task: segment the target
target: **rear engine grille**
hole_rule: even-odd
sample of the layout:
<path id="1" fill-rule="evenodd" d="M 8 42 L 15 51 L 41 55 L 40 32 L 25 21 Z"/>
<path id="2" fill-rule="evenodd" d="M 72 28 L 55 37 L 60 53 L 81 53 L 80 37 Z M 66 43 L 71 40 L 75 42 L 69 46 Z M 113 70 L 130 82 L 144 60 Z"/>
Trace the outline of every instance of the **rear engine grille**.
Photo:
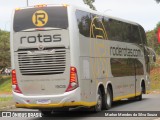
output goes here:
<path id="1" fill-rule="evenodd" d="M 29 48 L 28 52 L 26 48 L 23 52 L 23 50 L 21 50 L 18 52 L 18 56 L 19 68 L 22 75 L 43 75 L 56 74 L 60 74 L 64 73 L 66 64 L 66 52 L 65 48 L 61 49 L 63 48 L 57 49 L 51 49 L 53 48 L 45 50 L 44 51 L 40 51 L 36 50 L 34 51 L 30 49 Z"/>

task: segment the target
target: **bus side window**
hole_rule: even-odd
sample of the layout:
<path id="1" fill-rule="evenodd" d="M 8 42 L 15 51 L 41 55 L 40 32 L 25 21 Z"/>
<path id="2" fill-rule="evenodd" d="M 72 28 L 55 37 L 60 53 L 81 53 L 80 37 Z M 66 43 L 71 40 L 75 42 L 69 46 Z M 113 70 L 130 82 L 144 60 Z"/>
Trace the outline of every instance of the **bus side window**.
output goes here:
<path id="1" fill-rule="evenodd" d="M 91 20 L 90 15 L 91 17 L 90 13 L 78 10 L 76 12 L 77 21 L 80 34 L 86 37 L 90 37 L 90 28 Z"/>
<path id="2" fill-rule="evenodd" d="M 138 26 L 134 25 L 133 24 L 131 30 L 132 32 L 131 37 L 130 41 L 131 39 L 131 43 L 141 44 L 142 43 L 141 40 L 141 36 L 140 35 Z"/>
<path id="3" fill-rule="evenodd" d="M 142 63 L 137 59 L 135 59 L 136 71 L 136 75 L 143 75 L 144 73 L 143 67 L 144 68 Z"/>
<path id="4" fill-rule="evenodd" d="M 141 36 L 141 40 L 144 46 L 145 44 L 147 47 L 147 42 L 146 35 L 144 29 L 140 26 L 139 28 Z"/>
<path id="5" fill-rule="evenodd" d="M 108 39 L 111 40 L 111 36 L 110 33 L 111 35 L 110 31 L 109 22 L 109 18 L 105 17 L 103 17 L 102 20 L 103 25 L 104 25 L 107 36 Z"/>
<path id="6" fill-rule="evenodd" d="M 111 19 L 109 19 L 109 23 L 110 31 L 111 40 L 118 41 L 122 41 L 121 34 L 122 30 L 121 32 L 121 25 L 119 21 Z"/>

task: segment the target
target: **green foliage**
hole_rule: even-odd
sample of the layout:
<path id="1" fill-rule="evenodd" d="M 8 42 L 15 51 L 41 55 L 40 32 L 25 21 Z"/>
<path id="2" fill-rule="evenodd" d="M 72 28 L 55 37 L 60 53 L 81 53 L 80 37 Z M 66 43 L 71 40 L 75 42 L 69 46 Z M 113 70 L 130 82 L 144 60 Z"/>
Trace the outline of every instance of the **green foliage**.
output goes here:
<path id="1" fill-rule="evenodd" d="M 157 30 L 160 26 L 160 21 L 156 26 L 156 28 L 154 30 L 148 31 L 146 33 L 147 38 L 148 46 L 154 49 L 157 54 L 160 55 L 160 44 L 157 43 L 158 39 L 157 41 Z"/>
<path id="2" fill-rule="evenodd" d="M 160 57 L 158 56 L 157 55 L 157 59 L 155 63 L 151 63 L 150 79 L 151 81 L 151 90 L 158 91 L 160 91 Z"/>
<path id="3" fill-rule="evenodd" d="M 12 89 L 11 77 L 10 76 L 8 77 L 4 77 L 1 79 L 0 80 L 0 93 L 4 93 L 2 92 L 6 93 L 5 92 L 11 93 Z"/>
<path id="4" fill-rule="evenodd" d="M 13 100 L 13 97 L 11 96 L 7 97 L 0 97 L 0 102 L 4 101 L 8 101 Z"/>
<path id="5" fill-rule="evenodd" d="M 83 0 L 84 3 L 88 5 L 91 9 L 96 10 L 95 5 L 94 7 L 93 2 L 95 2 L 95 0 Z"/>
<path id="6" fill-rule="evenodd" d="M 10 37 L 9 32 L 0 30 L 0 68 L 9 67 L 10 67 L 10 44 L 9 39 Z"/>
<path id="7" fill-rule="evenodd" d="M 158 30 L 157 32 L 158 28 L 160 28 L 160 22 L 158 22 L 155 29 L 154 29 L 157 34 Z"/>
<path id="8" fill-rule="evenodd" d="M 5 107 L 10 106 L 11 106 L 15 104 L 15 103 L 12 96 L 9 96 L 5 97 L 0 97 L 0 111 L 9 110 Z"/>

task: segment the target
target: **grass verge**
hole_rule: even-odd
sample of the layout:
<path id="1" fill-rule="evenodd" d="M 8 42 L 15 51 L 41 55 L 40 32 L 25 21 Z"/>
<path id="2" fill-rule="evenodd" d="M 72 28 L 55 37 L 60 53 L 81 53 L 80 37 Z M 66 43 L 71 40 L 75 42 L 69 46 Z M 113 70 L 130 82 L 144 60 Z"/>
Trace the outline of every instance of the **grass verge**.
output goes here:
<path id="1" fill-rule="evenodd" d="M 11 94 L 12 92 L 12 87 L 11 83 L 12 85 L 11 80 L 11 76 L 1 76 L 0 81 L 0 94 L 6 93 Z"/>
<path id="2" fill-rule="evenodd" d="M 152 68 L 150 72 L 151 86 L 151 91 L 153 91 L 160 94 L 160 57 L 157 57 L 157 59 L 156 63 L 155 63 L 150 67 Z"/>
<path id="3" fill-rule="evenodd" d="M 10 106 L 14 105 L 14 101 L 12 95 L 12 89 L 11 80 L 11 76 L 0 76 L 0 111 L 5 110 L 6 110 L 7 105 L 8 106 Z"/>
<path id="4" fill-rule="evenodd" d="M 5 111 L 3 110 L 11 109 L 6 107 L 8 106 L 13 106 L 15 103 L 13 99 L 13 97 L 9 96 L 11 97 L 0 97 L 0 111 Z"/>
<path id="5" fill-rule="evenodd" d="M 150 75 L 151 81 L 151 90 L 158 91 L 160 91 L 160 68 L 156 68 L 152 70 L 151 71 Z"/>

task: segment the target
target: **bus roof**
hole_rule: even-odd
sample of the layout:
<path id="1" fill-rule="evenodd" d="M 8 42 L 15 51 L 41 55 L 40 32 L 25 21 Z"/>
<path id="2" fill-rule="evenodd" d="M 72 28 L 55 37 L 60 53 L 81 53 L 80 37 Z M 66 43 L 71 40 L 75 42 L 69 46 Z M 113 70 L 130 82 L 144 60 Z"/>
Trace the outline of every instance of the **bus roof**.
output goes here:
<path id="1" fill-rule="evenodd" d="M 127 23 L 132 24 L 139 26 L 141 26 L 141 25 L 135 22 L 128 20 L 116 17 L 108 15 L 104 13 L 90 9 L 77 6 L 74 5 L 73 8 L 74 6 L 74 10 L 75 9 L 88 12 L 99 15 L 103 16 L 116 20 Z"/>
<path id="2" fill-rule="evenodd" d="M 22 8 L 16 8 L 16 10 L 26 9 L 33 8 L 41 8 L 45 7 L 58 6 L 69 7 L 67 6 L 74 8 L 72 9 L 79 10 L 89 12 L 93 14 L 104 16 L 115 20 L 127 23 L 139 26 L 141 26 L 141 25 L 135 22 L 128 20 L 116 17 L 108 15 L 104 13 L 90 9 L 87 8 L 74 5 L 64 4 L 40 4 L 38 5 L 30 6 Z"/>

